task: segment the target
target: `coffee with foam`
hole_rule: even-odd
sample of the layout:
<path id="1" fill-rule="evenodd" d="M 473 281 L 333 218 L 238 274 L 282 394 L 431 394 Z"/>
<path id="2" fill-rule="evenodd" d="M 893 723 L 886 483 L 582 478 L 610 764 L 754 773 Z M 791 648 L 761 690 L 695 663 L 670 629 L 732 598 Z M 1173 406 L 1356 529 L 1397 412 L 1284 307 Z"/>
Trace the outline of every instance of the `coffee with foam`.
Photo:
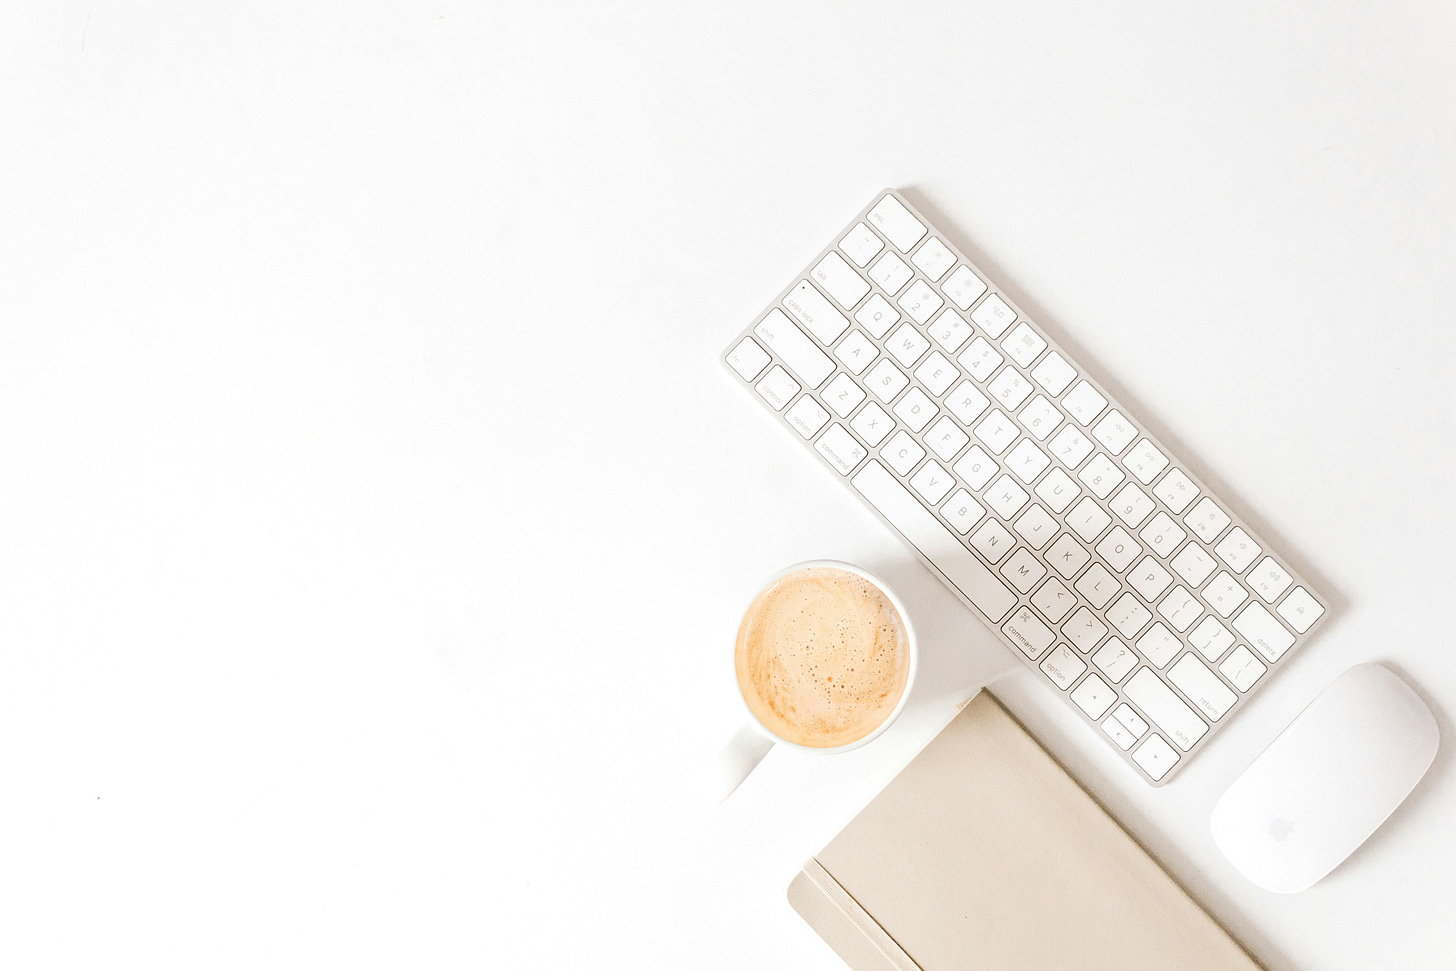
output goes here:
<path id="1" fill-rule="evenodd" d="M 809 747 L 828 748 L 849 744 L 870 734 L 894 713 L 906 687 L 911 663 L 907 631 L 896 607 L 876 585 L 855 573 L 831 567 L 812 567 L 784 576 L 759 595 L 747 612 L 738 632 L 735 656 L 738 685 L 753 714 L 773 733 L 788 741 Z"/>

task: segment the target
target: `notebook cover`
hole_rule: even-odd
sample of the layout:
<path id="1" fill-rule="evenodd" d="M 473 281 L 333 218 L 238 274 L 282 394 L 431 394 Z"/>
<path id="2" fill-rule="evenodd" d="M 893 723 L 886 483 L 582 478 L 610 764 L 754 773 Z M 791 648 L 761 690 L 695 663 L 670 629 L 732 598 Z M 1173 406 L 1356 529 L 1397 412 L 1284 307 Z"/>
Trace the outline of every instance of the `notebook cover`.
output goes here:
<path id="1" fill-rule="evenodd" d="M 1121 971 L 1252 971 L 1259 966 L 1066 772 L 987 691 L 983 690 L 793 879 L 787 896 L 795 909 L 855 971 L 951 971 L 955 969 Z"/>

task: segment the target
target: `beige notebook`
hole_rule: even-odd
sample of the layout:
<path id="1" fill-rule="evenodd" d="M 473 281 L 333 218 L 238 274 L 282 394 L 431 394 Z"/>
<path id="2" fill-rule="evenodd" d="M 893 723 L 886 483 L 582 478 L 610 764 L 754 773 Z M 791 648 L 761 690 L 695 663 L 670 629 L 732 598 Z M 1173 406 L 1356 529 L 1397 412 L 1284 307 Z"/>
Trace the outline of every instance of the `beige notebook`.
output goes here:
<path id="1" fill-rule="evenodd" d="M 855 971 L 950 971 L 954 969 L 1118 971 L 1248 971 L 1259 966 L 1066 772 L 987 691 L 981 691 L 792 882 L 789 902 Z"/>

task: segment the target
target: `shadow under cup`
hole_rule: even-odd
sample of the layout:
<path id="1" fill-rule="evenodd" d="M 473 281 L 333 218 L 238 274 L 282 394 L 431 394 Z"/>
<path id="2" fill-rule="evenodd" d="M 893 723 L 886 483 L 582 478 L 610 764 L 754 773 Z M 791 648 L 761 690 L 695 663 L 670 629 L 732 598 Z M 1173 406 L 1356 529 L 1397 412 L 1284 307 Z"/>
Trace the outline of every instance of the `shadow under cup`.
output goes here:
<path id="1" fill-rule="evenodd" d="M 913 631 L 901 602 L 882 580 L 855 566 L 834 560 L 797 564 L 772 577 L 744 614 L 735 642 L 735 671 L 741 696 L 760 729 L 777 742 L 819 752 L 843 752 L 864 744 L 888 727 L 903 706 L 912 688 L 916 657 Z"/>

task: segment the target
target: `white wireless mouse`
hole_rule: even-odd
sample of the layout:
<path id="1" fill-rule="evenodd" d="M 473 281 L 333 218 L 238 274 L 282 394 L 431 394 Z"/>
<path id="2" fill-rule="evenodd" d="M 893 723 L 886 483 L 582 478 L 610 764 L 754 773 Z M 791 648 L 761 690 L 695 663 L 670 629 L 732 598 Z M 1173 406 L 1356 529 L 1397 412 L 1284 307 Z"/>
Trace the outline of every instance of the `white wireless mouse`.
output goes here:
<path id="1" fill-rule="evenodd" d="M 1431 711 L 1405 682 L 1378 663 L 1355 665 L 1322 692 L 1220 797 L 1211 814 L 1211 831 L 1216 844 L 1233 865 L 1258 887 L 1277 893 L 1296 893 L 1313 885 L 1339 865 L 1383 823 L 1426 773 L 1438 749 L 1439 731 Z"/>

